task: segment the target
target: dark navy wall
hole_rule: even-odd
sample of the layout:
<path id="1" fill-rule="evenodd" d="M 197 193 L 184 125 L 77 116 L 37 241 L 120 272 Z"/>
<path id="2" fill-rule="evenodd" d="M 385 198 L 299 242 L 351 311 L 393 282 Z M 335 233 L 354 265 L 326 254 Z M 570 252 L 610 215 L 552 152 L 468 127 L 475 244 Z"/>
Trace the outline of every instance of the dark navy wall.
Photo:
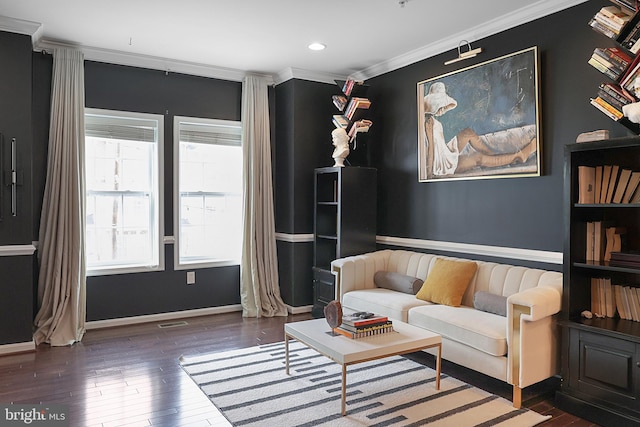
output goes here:
<path id="1" fill-rule="evenodd" d="M 31 40 L 29 36 L 0 32 L 0 135 L 0 206 L 0 246 L 31 246 L 33 217 L 32 196 L 33 187 L 31 171 L 32 134 L 31 123 L 31 72 L 32 68 L 31 51 Z M 11 256 L 0 256 L 0 344 L 20 343 L 31 341 L 34 310 L 33 255 Z M 16 156 L 18 176 L 16 215 L 12 216 L 9 174 L 11 170 L 11 141 L 14 137 L 16 141 Z"/>
<path id="2" fill-rule="evenodd" d="M 275 125 L 276 143 L 275 174 L 275 198 L 276 231 L 291 236 L 313 233 L 313 181 L 315 168 L 333 165 L 331 154 L 333 150 L 331 135 L 333 127 L 331 119 L 335 113 L 331 98 L 338 91 L 336 85 L 296 79 L 292 79 L 277 86 L 275 92 L 277 111 Z M 281 240 L 277 243 L 281 294 L 285 302 L 295 307 L 311 305 L 313 294 L 312 281 L 313 245 L 312 241 L 291 241 Z"/>
<path id="3" fill-rule="evenodd" d="M 563 244 L 562 224 L 563 146 L 574 141 L 578 133 L 602 128 L 611 130 L 612 135 L 626 135 L 626 129 L 607 118 L 589 104 L 589 97 L 596 95 L 599 83 L 607 79 L 587 63 L 595 47 L 612 45 L 611 41 L 592 30 L 587 24 L 601 6 L 611 4 L 606 1 L 590 1 L 581 5 L 472 43 L 473 47 L 482 47 L 485 51 L 475 58 L 447 66 L 443 62 L 457 56 L 457 51 L 451 51 L 369 80 L 374 125 L 369 136 L 373 141 L 374 165 L 378 170 L 378 235 L 561 252 Z M 540 57 L 540 104 L 542 144 L 543 176 L 537 177 L 419 183 L 417 172 L 417 118 L 416 95 L 418 82 L 482 62 L 525 49 L 537 45 Z"/>

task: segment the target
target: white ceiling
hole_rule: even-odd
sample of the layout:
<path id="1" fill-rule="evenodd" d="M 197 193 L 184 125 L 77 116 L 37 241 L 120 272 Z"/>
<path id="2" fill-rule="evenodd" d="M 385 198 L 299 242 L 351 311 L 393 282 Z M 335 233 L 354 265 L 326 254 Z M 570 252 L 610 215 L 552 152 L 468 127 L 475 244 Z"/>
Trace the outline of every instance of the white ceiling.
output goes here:
<path id="1" fill-rule="evenodd" d="M 238 80 L 247 72 L 271 75 L 276 82 L 299 76 L 319 80 L 350 76 L 368 78 L 446 51 L 454 52 L 461 40 L 468 40 L 475 49 L 476 40 L 520 24 L 561 10 L 587 0 L 447 0 L 407 0 L 404 6 L 397 0 L 134 0 L 0 0 L 0 29 L 32 34 L 35 49 L 49 49 L 60 44 L 80 46 L 85 52 L 85 58 Z M 316 41 L 326 44 L 328 48 L 319 52 L 310 51 L 306 45 Z"/>

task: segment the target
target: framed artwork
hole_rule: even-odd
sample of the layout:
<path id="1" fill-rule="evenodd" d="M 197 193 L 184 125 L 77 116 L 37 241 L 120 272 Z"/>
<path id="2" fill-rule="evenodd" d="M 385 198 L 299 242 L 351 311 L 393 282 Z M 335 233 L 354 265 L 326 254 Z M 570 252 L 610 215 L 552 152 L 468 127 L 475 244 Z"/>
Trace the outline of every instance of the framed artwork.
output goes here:
<path id="1" fill-rule="evenodd" d="M 420 182 L 428 182 L 449 180 L 539 176 L 541 169 L 541 158 L 538 69 L 538 51 L 537 46 L 417 83 L 418 137 L 418 178 Z"/>

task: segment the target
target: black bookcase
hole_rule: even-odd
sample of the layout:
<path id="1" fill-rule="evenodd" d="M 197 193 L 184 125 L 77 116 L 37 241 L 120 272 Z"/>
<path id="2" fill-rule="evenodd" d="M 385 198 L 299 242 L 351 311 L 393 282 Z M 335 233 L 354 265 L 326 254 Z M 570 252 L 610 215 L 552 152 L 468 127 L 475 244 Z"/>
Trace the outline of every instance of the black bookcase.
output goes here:
<path id="1" fill-rule="evenodd" d="M 376 246 L 377 169 L 362 167 L 326 167 L 315 169 L 314 202 L 314 256 L 313 275 L 314 297 L 313 316 L 322 317 L 326 305 L 335 298 L 335 288 L 334 277 L 330 270 L 331 260 L 374 251 Z"/>
<path id="2" fill-rule="evenodd" d="M 562 385 L 556 396 L 558 407 L 604 426 L 640 425 L 640 322 L 622 319 L 617 313 L 612 317 L 590 319 L 580 315 L 585 310 L 591 310 L 591 278 L 611 279 L 611 283 L 640 288 L 640 267 L 619 266 L 612 262 L 587 260 L 587 222 L 604 221 L 626 228 L 626 251 L 640 250 L 640 203 L 578 203 L 579 187 L 578 166 L 617 165 L 635 171 L 640 171 L 640 136 L 568 145 L 565 148 L 564 195 L 565 213 L 564 218 L 563 305 L 561 325 L 563 334 L 561 353 Z"/>

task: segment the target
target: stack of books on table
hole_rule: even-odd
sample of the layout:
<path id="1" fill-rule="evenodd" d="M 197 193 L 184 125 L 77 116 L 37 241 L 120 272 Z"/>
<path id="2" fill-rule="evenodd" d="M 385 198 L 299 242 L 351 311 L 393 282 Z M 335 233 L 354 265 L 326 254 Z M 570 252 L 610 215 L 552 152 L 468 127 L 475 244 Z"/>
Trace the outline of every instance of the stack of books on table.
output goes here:
<path id="1" fill-rule="evenodd" d="M 380 316 L 372 313 L 359 312 L 343 315 L 342 324 L 334 329 L 334 333 L 338 333 L 353 339 L 367 337 L 381 334 L 391 332 L 393 331 L 392 321 L 385 316 Z"/>

